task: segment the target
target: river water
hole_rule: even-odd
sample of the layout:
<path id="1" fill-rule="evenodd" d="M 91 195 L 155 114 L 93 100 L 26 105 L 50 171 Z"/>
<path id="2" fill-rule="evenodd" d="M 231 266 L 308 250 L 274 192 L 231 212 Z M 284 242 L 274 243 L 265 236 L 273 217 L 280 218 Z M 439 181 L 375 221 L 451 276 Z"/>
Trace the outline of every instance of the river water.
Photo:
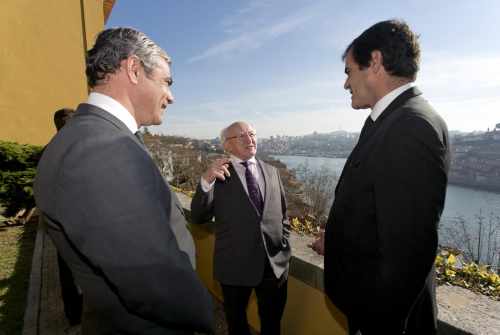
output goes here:
<path id="1" fill-rule="evenodd" d="M 500 193 L 496 193 L 453 185 L 448 185 L 445 205 L 440 224 L 441 228 L 446 227 L 461 230 L 457 224 L 456 218 L 461 217 L 465 222 L 470 235 L 477 238 L 478 226 L 478 216 L 484 216 L 483 235 L 487 229 L 490 219 L 496 224 L 500 213 Z M 301 164 L 307 163 L 312 170 L 319 169 L 324 166 L 339 176 L 346 161 L 346 158 L 334 158 L 291 156 L 282 156 L 275 155 L 273 157 L 285 163 L 290 170 L 296 168 Z M 465 247 L 461 245 L 455 245 L 451 240 L 447 229 L 440 229 L 440 243 L 448 245 L 450 244 L 461 249 Z M 500 228 L 493 237 L 500 241 Z M 486 249 L 486 244 L 482 246 Z"/>

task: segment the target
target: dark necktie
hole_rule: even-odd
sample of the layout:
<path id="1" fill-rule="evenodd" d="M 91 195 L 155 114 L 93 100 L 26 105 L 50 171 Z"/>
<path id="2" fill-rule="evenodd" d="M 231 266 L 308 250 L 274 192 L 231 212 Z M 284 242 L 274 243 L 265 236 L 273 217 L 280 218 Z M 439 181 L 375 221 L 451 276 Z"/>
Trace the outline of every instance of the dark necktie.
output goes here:
<path id="1" fill-rule="evenodd" d="M 251 201 L 257 210 L 260 216 L 262 215 L 263 207 L 263 199 L 256 179 L 252 173 L 249 168 L 249 163 L 246 161 L 240 163 L 245 167 L 245 175 L 247 186 L 249 196 Z"/>
<path id="2" fill-rule="evenodd" d="M 134 134 L 135 137 L 137 138 L 144 148 L 145 148 L 145 145 L 142 133 L 140 131 L 136 131 Z"/>
<path id="3" fill-rule="evenodd" d="M 372 119 L 371 116 L 368 116 L 361 131 L 360 136 L 360 140 L 368 138 L 371 134 L 374 128 L 375 123 Z"/>

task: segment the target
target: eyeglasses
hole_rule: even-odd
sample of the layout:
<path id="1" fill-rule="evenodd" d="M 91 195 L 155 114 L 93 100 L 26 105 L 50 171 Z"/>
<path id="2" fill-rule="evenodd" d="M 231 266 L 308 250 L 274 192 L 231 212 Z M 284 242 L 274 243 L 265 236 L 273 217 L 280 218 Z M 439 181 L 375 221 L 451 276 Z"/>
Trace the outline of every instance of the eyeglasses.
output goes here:
<path id="1" fill-rule="evenodd" d="M 256 137 L 256 132 L 254 131 L 247 131 L 249 132 L 242 133 L 239 135 L 228 137 L 225 138 L 225 141 L 237 138 L 239 141 L 243 141 L 243 139 L 247 136 L 251 138 L 251 139 L 255 139 Z"/>

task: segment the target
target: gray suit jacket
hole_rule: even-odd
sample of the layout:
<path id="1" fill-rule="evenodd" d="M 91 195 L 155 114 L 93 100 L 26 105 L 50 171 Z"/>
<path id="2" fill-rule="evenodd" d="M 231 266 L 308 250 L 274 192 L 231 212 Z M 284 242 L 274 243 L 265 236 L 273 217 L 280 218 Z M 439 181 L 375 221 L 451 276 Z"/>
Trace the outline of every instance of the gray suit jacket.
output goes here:
<path id="1" fill-rule="evenodd" d="M 35 197 L 37 205 L 44 215 L 48 224 L 48 232 L 60 253 L 71 269 L 78 285 L 82 288 L 84 300 L 83 334 L 191 334 L 195 331 L 211 331 L 213 326 L 212 300 L 193 269 L 194 249 L 192 238 L 186 228 L 186 222 L 180 204 L 165 182 L 144 147 L 123 123 L 100 108 L 86 104 L 80 104 L 75 115 L 47 146 L 39 164 L 35 185 Z"/>
<path id="2" fill-rule="evenodd" d="M 231 176 L 224 181 L 217 180 L 213 189 L 206 193 L 198 186 L 191 205 L 192 213 L 192 222 L 200 224 L 207 222 L 215 216 L 215 236 L 214 273 L 216 279 L 220 282 L 227 285 L 248 286 L 255 286 L 262 280 L 266 258 L 268 259 L 277 278 L 288 275 L 288 269 L 291 252 L 289 241 L 289 224 L 286 212 L 286 199 L 279 173 L 277 169 L 257 159 L 265 182 L 264 205 L 263 213 L 261 218 L 251 202 L 233 166 L 229 166 Z"/>

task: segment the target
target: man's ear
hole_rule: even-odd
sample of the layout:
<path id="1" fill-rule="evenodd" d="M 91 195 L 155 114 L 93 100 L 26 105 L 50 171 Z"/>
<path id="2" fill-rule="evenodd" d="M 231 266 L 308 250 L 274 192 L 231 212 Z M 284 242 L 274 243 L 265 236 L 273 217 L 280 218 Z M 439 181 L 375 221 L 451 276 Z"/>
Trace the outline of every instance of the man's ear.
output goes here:
<path id="1" fill-rule="evenodd" d="M 127 76 L 129 79 L 133 84 L 137 84 L 138 83 L 138 79 L 140 74 L 141 66 L 140 60 L 135 56 L 129 56 L 126 60 L 121 61 L 125 63 L 126 64 L 122 64 L 126 70 Z"/>
<path id="2" fill-rule="evenodd" d="M 373 71 L 374 73 L 378 73 L 383 67 L 383 56 L 380 50 L 374 50 L 371 52 L 371 56 L 370 67 Z"/>
<path id="3" fill-rule="evenodd" d="M 223 149 L 225 153 L 230 153 L 228 154 L 232 153 L 230 151 L 230 144 L 229 146 L 228 141 L 225 141 L 222 145 Z"/>

